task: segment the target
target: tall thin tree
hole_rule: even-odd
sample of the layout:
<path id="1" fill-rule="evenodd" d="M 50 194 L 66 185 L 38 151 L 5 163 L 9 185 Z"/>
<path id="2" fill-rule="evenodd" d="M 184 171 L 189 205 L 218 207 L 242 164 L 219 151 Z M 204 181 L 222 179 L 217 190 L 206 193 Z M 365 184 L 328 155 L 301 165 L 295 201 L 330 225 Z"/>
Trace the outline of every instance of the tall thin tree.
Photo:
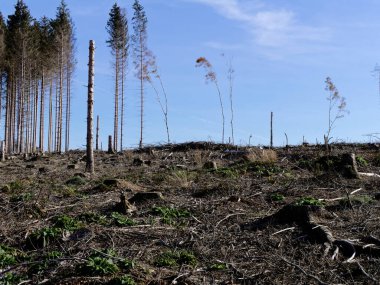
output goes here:
<path id="1" fill-rule="evenodd" d="M 57 63 L 58 96 L 56 99 L 56 112 L 57 110 L 56 119 L 55 149 L 58 153 L 62 151 L 63 125 L 63 113 L 65 113 L 65 152 L 69 149 L 70 112 L 71 96 L 71 79 L 75 63 L 74 52 L 75 45 L 74 26 L 71 18 L 70 13 L 64 0 L 62 0 L 59 7 L 57 9 L 56 17 L 52 22 L 55 44 Z M 64 112 L 64 103 L 66 108 Z"/>
<path id="2" fill-rule="evenodd" d="M 134 11 L 134 15 L 132 19 L 132 23 L 134 32 L 132 36 L 133 53 L 134 59 L 133 61 L 137 72 L 136 73 L 137 78 L 140 80 L 140 133 L 139 148 L 143 147 L 144 111 L 144 84 L 149 78 L 150 69 L 154 66 L 154 58 L 147 45 L 147 25 L 148 21 L 143 7 L 138 0 L 135 0 L 133 7 Z"/>
<path id="3" fill-rule="evenodd" d="M 114 64 L 115 72 L 114 117 L 114 135 L 113 146 L 114 150 L 118 150 L 119 132 L 119 95 L 121 95 L 121 103 L 120 134 L 120 151 L 123 147 L 124 109 L 124 99 L 125 81 L 129 44 L 128 22 L 127 20 L 126 11 L 122 9 L 115 3 L 111 9 L 106 28 L 109 35 L 107 42 L 108 46 L 111 48 L 111 52 L 114 57 L 113 66 Z"/>

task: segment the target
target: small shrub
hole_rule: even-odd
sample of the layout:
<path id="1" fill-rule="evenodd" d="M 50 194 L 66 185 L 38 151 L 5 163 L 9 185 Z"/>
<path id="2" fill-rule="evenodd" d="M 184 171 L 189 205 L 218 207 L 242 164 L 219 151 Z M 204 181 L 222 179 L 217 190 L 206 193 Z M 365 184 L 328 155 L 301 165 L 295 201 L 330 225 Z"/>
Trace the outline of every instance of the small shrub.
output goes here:
<path id="1" fill-rule="evenodd" d="M 324 203 L 321 201 L 315 198 L 311 197 L 305 197 L 301 198 L 296 201 L 296 205 L 299 206 L 324 206 Z"/>
<path id="2" fill-rule="evenodd" d="M 112 220 L 113 218 L 113 223 L 117 226 L 121 227 L 124 226 L 132 226 L 136 224 L 134 221 L 121 214 L 117 212 L 112 212 L 111 215 Z"/>

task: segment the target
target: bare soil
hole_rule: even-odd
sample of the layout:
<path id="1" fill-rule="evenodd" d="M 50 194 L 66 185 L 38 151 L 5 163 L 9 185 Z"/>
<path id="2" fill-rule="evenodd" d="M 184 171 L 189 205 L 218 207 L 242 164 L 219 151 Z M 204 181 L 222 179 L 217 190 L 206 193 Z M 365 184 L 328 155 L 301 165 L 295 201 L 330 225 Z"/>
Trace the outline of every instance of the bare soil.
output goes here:
<path id="1" fill-rule="evenodd" d="M 380 147 L 374 144 L 335 144 L 327 154 L 323 146 L 299 146 L 270 150 L 199 142 L 174 145 L 157 146 L 114 154 L 95 152 L 95 175 L 85 173 L 85 152 L 73 151 L 63 154 L 41 155 L 25 158 L 14 156 L 0 164 L 0 284 L 248 284 L 378 284 L 380 279 L 380 176 L 360 175 L 359 179 L 350 177 L 350 165 L 345 165 L 344 154 L 355 153 L 360 173 L 380 174 Z"/>

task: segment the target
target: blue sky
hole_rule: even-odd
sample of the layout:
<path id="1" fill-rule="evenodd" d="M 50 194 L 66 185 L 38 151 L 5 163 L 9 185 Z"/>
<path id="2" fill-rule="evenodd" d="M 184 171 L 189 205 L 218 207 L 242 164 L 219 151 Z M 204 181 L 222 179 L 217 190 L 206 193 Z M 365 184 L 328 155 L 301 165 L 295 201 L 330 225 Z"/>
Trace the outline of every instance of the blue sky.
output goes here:
<path id="1" fill-rule="evenodd" d="M 290 1 L 278 0 L 141 0 L 148 18 L 148 46 L 156 56 L 161 75 L 167 91 L 169 103 L 169 124 L 172 140 L 176 142 L 199 140 L 221 141 L 221 118 L 217 92 L 213 84 L 205 84 L 204 71 L 195 67 L 195 60 L 201 56 L 206 57 L 213 65 L 219 81 L 225 106 L 226 118 L 226 138 L 230 135 L 229 123 L 230 119 L 226 60 L 232 58 L 235 74 L 234 86 L 235 138 L 236 144 L 246 144 L 252 134 L 251 144 L 268 144 L 270 111 L 274 111 L 274 140 L 276 145 L 284 145 L 286 132 L 292 145 L 301 143 L 303 137 L 310 142 L 322 141 L 328 126 L 328 104 L 324 81 L 329 75 L 346 101 L 350 114 L 337 121 L 332 133 L 333 141 L 368 141 L 366 134 L 379 132 L 380 104 L 378 80 L 371 72 L 380 60 L 380 20 L 378 16 L 380 1 L 372 0 L 326 0 L 314 1 L 294 0 Z M 66 0 L 76 27 L 78 62 L 74 79 L 73 94 L 71 148 L 83 148 L 85 141 L 86 98 L 88 42 L 92 38 L 96 43 L 95 68 L 95 114 L 99 114 L 101 119 L 101 140 L 105 149 L 108 134 L 113 134 L 113 72 L 110 51 L 105 42 L 108 36 L 105 27 L 113 0 Z M 130 63 L 127 85 L 124 139 L 127 147 L 137 147 L 139 138 L 139 86 Z M 145 117 L 145 143 L 164 143 L 166 136 L 162 114 L 152 89 L 147 85 Z M 38 19 L 43 15 L 53 18 L 60 0 L 25 0 L 33 16 Z M 13 13 L 15 1 L 3 0 L 0 9 L 4 16 Z M 119 5 L 126 8 L 128 16 L 132 16 L 132 1 L 117 1 Z"/>

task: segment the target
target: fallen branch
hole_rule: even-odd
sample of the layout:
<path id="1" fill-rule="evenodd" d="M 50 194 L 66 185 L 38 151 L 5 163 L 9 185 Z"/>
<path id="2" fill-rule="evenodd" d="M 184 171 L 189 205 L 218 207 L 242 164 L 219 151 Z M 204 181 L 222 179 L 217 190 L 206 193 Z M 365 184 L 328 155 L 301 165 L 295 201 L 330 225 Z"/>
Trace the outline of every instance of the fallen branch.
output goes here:
<path id="1" fill-rule="evenodd" d="M 342 200 L 348 199 L 346 198 L 348 197 L 355 194 L 360 191 L 364 189 L 362 188 L 358 188 L 360 189 L 357 189 L 349 193 L 348 194 L 347 192 L 345 197 L 340 197 L 329 199 L 318 199 L 319 201 L 332 202 Z"/>
<path id="2" fill-rule="evenodd" d="M 294 227 L 288 227 L 290 228 L 286 228 L 276 232 L 271 235 L 273 236 L 280 233 L 291 230 L 294 230 L 296 228 Z"/>
<path id="3" fill-rule="evenodd" d="M 360 172 L 358 173 L 360 176 L 364 176 L 371 177 L 380 178 L 380 175 L 375 173 L 367 173 Z"/>
<path id="4" fill-rule="evenodd" d="M 219 224 L 228 219 L 231 217 L 239 215 L 245 215 L 245 213 L 233 213 L 235 214 L 230 214 L 228 215 L 224 218 L 218 222 L 217 223 L 215 227 L 216 229 L 219 225 Z"/>

